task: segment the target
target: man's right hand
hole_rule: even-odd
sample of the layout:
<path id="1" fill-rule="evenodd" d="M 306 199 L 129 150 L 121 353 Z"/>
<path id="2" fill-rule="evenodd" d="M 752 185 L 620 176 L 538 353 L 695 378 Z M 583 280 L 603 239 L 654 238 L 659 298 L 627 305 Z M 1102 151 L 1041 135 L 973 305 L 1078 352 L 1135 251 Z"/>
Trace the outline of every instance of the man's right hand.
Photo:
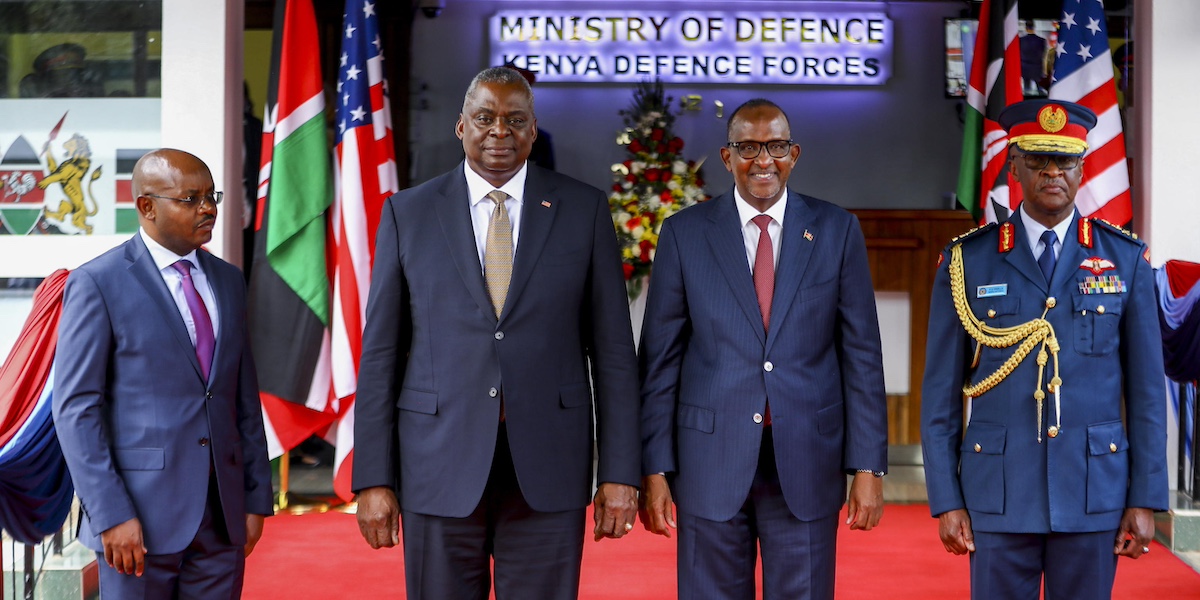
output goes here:
<path id="1" fill-rule="evenodd" d="M 385 486 L 378 486 L 361 490 L 357 497 L 357 521 L 362 535 L 372 548 L 393 547 L 399 544 L 399 506 L 394 490 Z"/>
<path id="2" fill-rule="evenodd" d="M 144 571 L 146 550 L 144 544 L 142 528 L 139 520 L 135 517 L 100 533 L 106 563 L 120 574 L 142 576 Z"/>
<path id="3" fill-rule="evenodd" d="M 670 537 L 670 529 L 677 527 L 673 511 L 672 498 L 669 486 L 664 475 L 656 474 L 643 477 L 642 486 L 641 504 L 639 508 L 639 516 L 642 523 L 647 530 L 653 533 Z"/>
<path id="4" fill-rule="evenodd" d="M 958 509 L 939 514 L 939 534 L 946 550 L 957 555 L 962 555 L 975 551 L 974 539 L 969 515 L 966 509 Z"/>

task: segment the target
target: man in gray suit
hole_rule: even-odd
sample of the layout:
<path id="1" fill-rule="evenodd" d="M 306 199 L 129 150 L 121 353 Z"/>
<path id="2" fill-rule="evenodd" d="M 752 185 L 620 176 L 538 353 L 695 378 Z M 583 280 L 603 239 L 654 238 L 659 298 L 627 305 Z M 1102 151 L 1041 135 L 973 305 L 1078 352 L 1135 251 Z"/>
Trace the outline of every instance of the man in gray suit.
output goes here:
<path id="1" fill-rule="evenodd" d="M 466 153 L 465 162 L 444 175 L 391 197 L 384 206 L 378 233 L 356 403 L 354 488 L 358 495 L 358 521 L 364 538 L 375 548 L 397 545 L 402 518 L 408 599 L 487 599 L 494 575 L 497 598 L 571 599 L 578 595 L 585 512 L 593 485 L 593 444 L 599 449 L 594 538 L 624 536 L 635 518 L 640 459 L 636 368 L 626 295 L 614 230 L 604 193 L 570 178 L 526 163 L 537 131 L 531 89 L 517 71 L 494 67 L 479 73 L 468 88 L 456 130 Z"/>
<path id="2" fill-rule="evenodd" d="M 100 558 L 100 586 L 105 598 L 240 598 L 245 559 L 261 536 L 264 516 L 272 513 L 272 491 L 256 376 L 247 337 L 244 279 L 238 269 L 200 248 L 210 240 L 222 193 L 215 191 L 210 169 L 198 158 L 180 150 L 162 149 L 146 154 L 135 164 L 132 183 L 140 227 L 134 238 L 71 272 L 65 289 L 56 358 L 53 409 L 58 437 L 85 515 L 78 539 Z"/>

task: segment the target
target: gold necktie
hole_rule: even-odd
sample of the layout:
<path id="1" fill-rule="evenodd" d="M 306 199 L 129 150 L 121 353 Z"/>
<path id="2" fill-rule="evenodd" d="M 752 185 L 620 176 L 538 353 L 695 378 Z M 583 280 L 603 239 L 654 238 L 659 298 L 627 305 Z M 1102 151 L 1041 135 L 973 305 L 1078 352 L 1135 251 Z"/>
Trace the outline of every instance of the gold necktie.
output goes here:
<path id="1" fill-rule="evenodd" d="M 484 269 L 488 290 L 497 318 L 502 314 L 512 273 L 513 250 L 512 229 L 505 201 L 510 196 L 499 190 L 494 190 L 487 195 L 495 204 L 488 226 L 484 257 Z"/>

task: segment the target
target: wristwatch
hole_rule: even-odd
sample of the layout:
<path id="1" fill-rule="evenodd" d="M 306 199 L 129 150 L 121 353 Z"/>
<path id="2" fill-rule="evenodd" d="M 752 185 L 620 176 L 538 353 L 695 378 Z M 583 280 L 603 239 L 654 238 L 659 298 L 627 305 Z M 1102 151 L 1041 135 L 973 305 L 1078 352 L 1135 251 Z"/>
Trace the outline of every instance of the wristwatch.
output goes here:
<path id="1" fill-rule="evenodd" d="M 857 469 L 856 472 L 859 473 L 870 473 L 876 477 L 881 479 L 885 475 L 885 471 L 880 471 L 876 472 L 869 469 Z"/>

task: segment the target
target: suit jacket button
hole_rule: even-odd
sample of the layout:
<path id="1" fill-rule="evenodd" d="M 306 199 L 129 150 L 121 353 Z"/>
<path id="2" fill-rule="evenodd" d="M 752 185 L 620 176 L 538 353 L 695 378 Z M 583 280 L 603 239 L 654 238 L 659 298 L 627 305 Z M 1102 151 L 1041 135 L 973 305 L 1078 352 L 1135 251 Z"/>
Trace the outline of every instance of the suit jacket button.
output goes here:
<path id="1" fill-rule="evenodd" d="M 974 446 L 974 451 L 977 453 L 981 452 L 982 448 L 980 444 L 977 442 Z"/>
<path id="2" fill-rule="evenodd" d="M 1110 452 L 1114 453 L 1117 452 L 1117 445 L 1114 443 L 1110 443 Z"/>
<path id="3" fill-rule="evenodd" d="M 211 391 L 210 392 L 206 392 L 206 398 L 207 400 L 211 400 L 213 397 L 213 395 Z"/>
<path id="4" fill-rule="evenodd" d="M 755 413 L 752 418 L 753 422 L 757 424 L 761 424 L 764 420 L 763 415 L 759 413 Z"/>
<path id="5" fill-rule="evenodd" d="M 774 371 L 773 370 L 773 363 L 769 361 L 766 361 L 763 366 L 764 370 L 768 372 Z"/>
<path id="6" fill-rule="evenodd" d="M 488 392 L 489 396 L 490 397 L 494 398 L 498 396 L 498 389 L 494 387 L 491 387 Z"/>
<path id="7" fill-rule="evenodd" d="M 1097 305 L 1096 312 L 1099 314 L 1104 314 L 1105 312 L 1105 308 L 1103 305 L 1099 305 L 1098 307 Z"/>
<path id="8" fill-rule="evenodd" d="M 207 447 L 209 443 L 209 438 L 205 437 L 203 437 L 199 439 L 199 445 L 203 447 Z"/>
<path id="9" fill-rule="evenodd" d="M 504 338 L 504 334 L 505 333 L 497 331 L 494 336 L 496 340 L 501 340 Z"/>

